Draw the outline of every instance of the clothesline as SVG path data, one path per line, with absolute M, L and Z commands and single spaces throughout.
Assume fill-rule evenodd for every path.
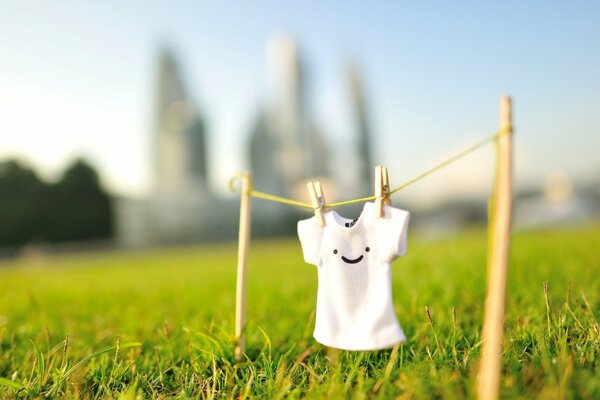
M 413 178 L 384 194 L 386 198 L 413 184 L 469 154 L 489 143 L 494 142 L 503 134 L 512 133 L 512 127 L 508 126 L 483 139 L 430 168 Z M 252 186 L 252 181 L 250 181 L 250 189 L 248 195 L 252 197 L 308 209 L 314 209 L 314 207 L 310 204 L 254 190 Z M 376 196 L 370 196 L 333 203 L 327 204 L 326 207 L 329 208 L 376 200 Z M 236 192 L 234 184 L 235 180 L 241 177 L 243 173 L 238 173 L 230 179 L 228 184 L 231 191 Z

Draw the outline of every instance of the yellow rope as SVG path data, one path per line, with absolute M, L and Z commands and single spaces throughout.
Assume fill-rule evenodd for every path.
M 309 209 L 313 209 L 312 205 L 297 201 L 277 196 L 252 190 L 250 192 L 250 196 L 253 197 L 289 205 L 296 206 Z
M 512 126 L 498 131 L 492 135 L 466 148 L 458 153 L 427 170 L 383 195 L 387 197 L 415 183 L 478 149 L 486 144 L 497 140 L 500 135 L 504 134 L 508 134 L 512 132 Z M 252 185 L 249 194 L 252 197 L 308 209 L 315 209 L 312 205 L 298 201 L 253 190 Z M 370 196 L 366 197 L 360 198 L 328 204 L 327 203 L 326 208 L 330 208 L 375 200 L 377 196 Z M 231 191 L 235 191 L 234 181 L 243 176 L 243 173 L 239 173 L 230 179 L 228 184 Z
M 490 142 L 494 141 L 506 130 L 500 130 L 492 135 L 468 147 L 462 151 L 447 159 L 438 164 L 422 173 L 421 174 L 390 191 L 389 196 L 407 187 L 433 173 L 439 170 L 476 150 Z
M 230 190 L 230 191 L 235 192 L 236 190 L 234 183 L 237 179 L 243 178 L 248 173 L 241 172 L 237 172 L 228 182 L 228 186 Z M 252 191 L 253 183 L 251 178 L 250 181 L 250 191 Z
M 343 201 L 335 203 L 327 204 L 325 206 L 326 208 L 331 207 L 335 207 L 352 204 L 364 202 L 371 201 L 376 199 L 376 196 L 368 196 L 370 197 L 366 197 Z

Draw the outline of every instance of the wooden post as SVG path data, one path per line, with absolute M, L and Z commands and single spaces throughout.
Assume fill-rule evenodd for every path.
M 504 95 L 501 100 L 500 125 L 502 132 L 498 140 L 498 163 L 495 192 L 494 207 L 492 211 L 493 221 L 489 221 L 492 225 L 492 239 L 491 253 L 488 258 L 488 280 L 483 333 L 483 346 L 480 366 L 478 388 L 478 398 L 484 400 L 493 400 L 498 398 L 501 370 L 501 358 L 507 275 L 507 269 L 510 241 L 512 189 L 511 181 L 512 169 L 512 119 L 511 98 Z
M 240 215 L 239 226 L 238 249 L 237 279 L 236 286 L 236 301 L 235 334 L 236 340 L 235 357 L 236 361 L 240 361 L 245 351 L 245 337 L 244 332 L 246 317 L 246 284 L 248 252 L 250 240 L 251 228 L 250 198 L 251 184 L 251 178 L 248 172 L 242 175 L 241 186 Z

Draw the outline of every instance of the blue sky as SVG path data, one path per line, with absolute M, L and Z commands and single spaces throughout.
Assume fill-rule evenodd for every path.
M 393 184 L 409 178 L 444 157 L 497 129 L 499 96 L 506 93 L 514 96 L 515 112 L 517 184 L 524 185 L 543 181 L 551 172 L 562 171 L 579 180 L 598 179 L 600 138 L 600 3 L 596 2 L 394 2 L 369 3 L 361 2 L 235 2 L 129 2 L 3 1 L 0 17 L 0 158 L 16 156 L 27 160 L 51 178 L 72 158 L 81 154 L 92 160 L 101 170 L 102 177 L 112 190 L 125 194 L 142 194 L 151 183 L 152 107 L 157 54 L 161 44 L 169 44 L 176 51 L 192 96 L 206 119 L 210 135 L 211 181 L 220 189 L 228 176 L 247 166 L 246 141 L 256 113 L 267 100 L 265 44 L 270 35 L 287 32 L 297 39 L 309 74 L 308 97 L 312 116 L 330 142 L 345 151 L 329 160 L 334 171 L 350 153 L 348 105 L 344 83 L 344 62 L 349 58 L 357 59 L 364 74 L 375 141 L 375 160 L 389 167 Z M 413 195 L 425 196 L 464 190 L 484 190 L 488 187 L 493 151 L 487 149 L 416 188 Z

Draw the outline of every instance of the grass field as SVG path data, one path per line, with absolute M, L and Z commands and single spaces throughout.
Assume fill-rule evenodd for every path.
M 0 264 L 0 378 L 0 397 L 167 398 L 279 398 L 284 397 L 373 398 L 473 398 L 478 358 L 485 287 L 486 238 L 483 229 L 431 244 L 413 238 L 407 255 L 394 264 L 394 300 L 399 319 L 409 342 L 395 351 L 349 352 L 328 349 L 312 340 L 317 282 L 316 269 L 303 263 L 299 242 L 295 239 L 253 242 L 249 270 L 247 359 L 238 365 L 233 362 L 233 321 L 236 251 L 235 244 L 126 253 L 119 252 L 19 259 Z M 600 334 L 598 319 L 600 300 L 600 228 L 599 224 L 565 230 L 518 233 L 514 235 L 510 267 L 501 395 L 508 398 L 600 398 L 599 358 Z

